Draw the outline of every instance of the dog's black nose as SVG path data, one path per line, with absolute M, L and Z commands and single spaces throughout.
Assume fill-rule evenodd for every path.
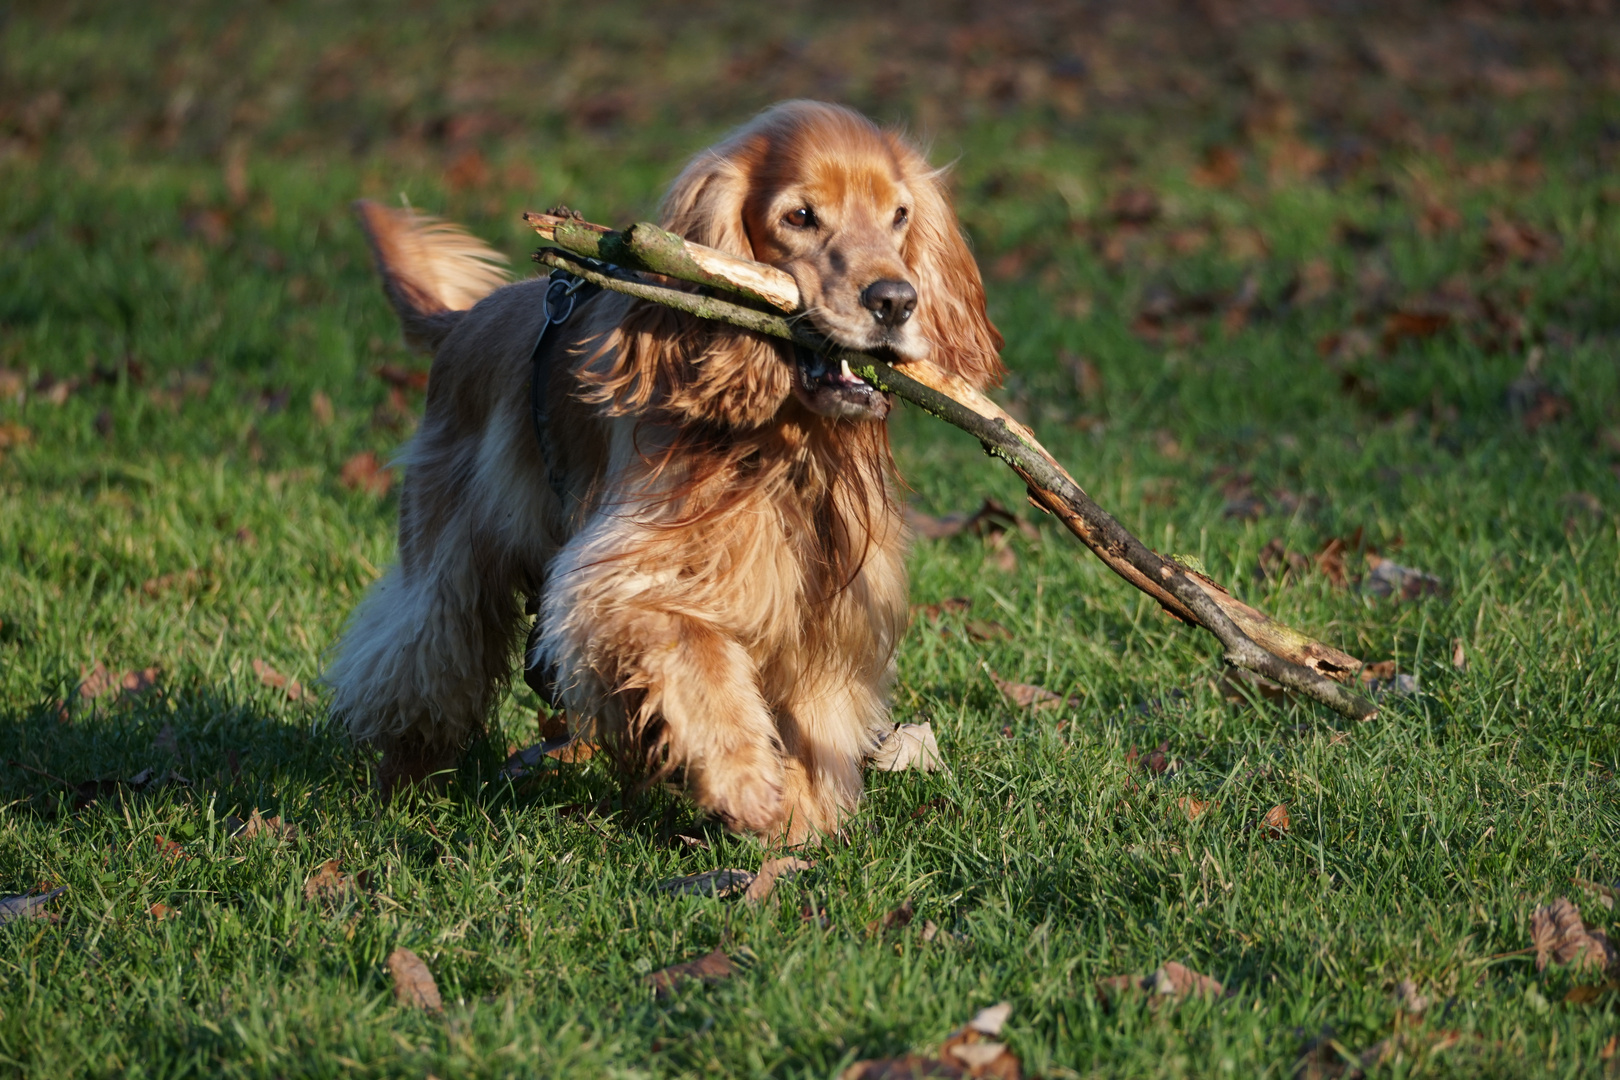
M 880 324 L 890 328 L 898 326 L 908 320 L 914 312 L 917 301 L 916 289 L 907 281 L 884 279 L 876 281 L 867 286 L 861 294 L 862 305 L 869 310 Z

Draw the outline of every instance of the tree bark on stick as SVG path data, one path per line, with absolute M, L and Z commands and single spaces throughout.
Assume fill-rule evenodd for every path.
M 975 436 L 989 455 L 1002 460 L 1026 483 L 1032 502 L 1053 515 L 1116 573 L 1181 620 L 1203 627 L 1221 642 L 1227 663 L 1265 677 L 1356 720 L 1372 719 L 1377 705 L 1341 685 L 1364 666 L 1358 659 L 1272 619 L 1233 596 L 1215 581 L 1151 550 L 1094 501 L 1026 428 L 975 388 L 928 361 L 895 363 L 837 346 L 800 319 L 789 319 L 776 312 L 796 312 L 800 306 L 796 283 L 785 272 L 696 245 L 646 222 L 618 232 L 567 217 L 526 213 L 525 219 L 545 238 L 560 246 L 535 252 L 536 262 L 573 273 L 602 287 L 782 339 L 814 351 L 846 359 L 852 371 L 876 386 Z M 619 275 L 614 268 L 629 269 L 730 292 L 750 304 Z

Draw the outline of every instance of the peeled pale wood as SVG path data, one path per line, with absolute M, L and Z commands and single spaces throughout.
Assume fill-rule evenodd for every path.
M 1360 660 L 1276 621 L 1240 601 L 1214 581 L 1150 550 L 1089 497 L 1029 430 L 969 384 L 929 361 L 908 361 L 895 365 L 877 357 L 844 349 L 798 321 L 725 299 L 622 278 L 578 261 L 581 256 L 730 291 L 748 300 L 766 300 L 754 287 L 761 275 L 733 281 L 723 260 L 740 261 L 686 241 L 654 225 L 640 223 L 621 233 L 570 219 L 531 214 L 525 216 L 541 235 L 567 250 L 543 249 L 534 256 L 541 264 L 567 270 L 603 287 L 793 342 L 816 351 L 842 357 L 859 377 L 976 436 L 987 453 L 1002 460 L 1026 483 L 1032 502 L 1055 516 L 1118 575 L 1152 597 L 1175 617 L 1203 627 L 1222 642 L 1227 663 L 1255 672 L 1355 719 L 1371 719 L 1377 706 L 1339 684 L 1363 667 Z M 703 252 L 707 268 L 700 267 L 692 252 Z M 632 234 L 641 236 L 634 246 L 624 238 Z M 751 263 L 784 278 L 785 273 Z
M 633 269 L 650 271 L 686 281 L 722 288 L 767 304 L 786 313 L 796 312 L 800 305 L 800 294 L 795 280 L 785 272 L 765 264 L 738 258 L 703 245 L 693 244 L 653 224 L 639 223 L 617 233 L 573 218 L 529 212 L 523 217 L 543 237 L 573 252 Z

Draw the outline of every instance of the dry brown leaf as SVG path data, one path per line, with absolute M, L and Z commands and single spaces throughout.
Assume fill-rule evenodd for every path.
M 1443 596 L 1447 590 L 1439 578 L 1431 574 L 1395 563 L 1370 551 L 1365 558 L 1370 572 L 1363 582 L 1363 588 L 1379 597 L 1391 597 L 1401 600 L 1413 600 L 1428 596 Z
M 658 891 L 678 895 L 705 895 L 722 898 L 743 892 L 754 882 L 756 875 L 746 870 L 736 869 L 717 869 L 696 874 L 678 877 L 661 882 L 656 887 Z
M 982 1010 L 965 1026 L 951 1034 L 943 1043 L 937 1056 L 932 1057 L 913 1053 L 897 1058 L 860 1061 L 849 1066 L 840 1076 L 840 1080 L 917 1080 L 923 1078 L 990 1078 L 994 1080 L 1022 1080 L 1021 1061 L 997 1037 L 1011 1012 L 1011 1004 L 1004 1002 Z
M 339 479 L 342 485 L 350 490 L 366 491 L 378 497 L 386 496 L 392 486 L 393 472 L 379 460 L 374 451 L 366 450 L 351 456 L 341 467 Z
M 656 996 L 662 998 L 672 993 L 682 980 L 695 980 L 711 984 L 734 975 L 735 969 L 728 957 L 721 949 L 717 948 L 696 959 L 671 966 L 649 974 L 642 980 L 654 989 Z
M 970 530 L 977 535 L 994 538 L 1005 534 L 1011 529 L 1015 529 L 1028 539 L 1035 539 L 1039 534 L 1037 527 L 1011 511 L 995 499 L 987 497 L 973 514 L 952 514 L 936 518 L 910 508 L 906 512 L 906 519 L 915 534 L 928 539 L 945 539 Z
M 1561 897 L 1549 905 L 1536 907 L 1531 917 L 1531 943 L 1536 952 L 1536 971 L 1543 971 L 1550 960 L 1563 964 L 1571 964 L 1577 972 L 1592 969 L 1609 972 L 1620 978 L 1620 954 L 1602 931 L 1590 929 L 1584 924 L 1578 908 L 1566 897 Z
M 1286 835 L 1289 830 L 1291 823 L 1290 815 L 1285 805 L 1279 804 L 1268 810 L 1261 820 L 1261 825 L 1271 839 L 1279 839 Z
M 886 735 L 869 757 L 870 767 L 878 771 L 898 772 L 911 769 L 927 772 L 937 771 L 943 767 L 943 760 L 929 721 L 919 724 L 902 724 Z
M 160 921 L 177 916 L 179 914 L 177 910 L 169 906 L 162 903 L 153 903 L 148 910 L 148 914 L 155 920 Z
M 263 836 L 269 836 L 276 839 L 295 840 L 301 835 L 297 826 L 284 822 L 280 816 L 262 817 L 258 809 L 254 808 L 246 822 L 233 816 L 227 817 L 225 822 L 227 834 L 236 839 L 251 839 Z
M 19 423 L 9 421 L 0 424 L 0 452 L 28 445 L 33 441 L 33 433 L 31 429 Z M 1 394 L 0 396 L 13 396 Z
M 799 873 L 812 867 L 815 863 L 793 857 L 764 860 L 759 871 L 744 892 L 744 902 L 752 906 L 763 904 L 771 895 L 778 882 L 790 880 Z
M 1453 642 L 1453 646 L 1451 662 L 1454 669 L 1458 671 L 1466 671 L 1468 666 L 1468 658 L 1463 639 L 1457 637 Z
M 335 418 L 335 411 L 332 399 L 323 391 L 317 390 L 312 394 L 310 403 L 312 416 L 318 426 L 327 427 L 333 423 Z
M 1612 981 L 1599 985 L 1577 985 L 1570 988 L 1566 993 L 1563 999 L 1563 1003 L 1580 1005 L 1589 1004 L 1601 998 L 1607 993 L 1620 989 L 1620 984 Z
M 262 659 L 254 659 L 251 667 L 261 683 L 269 688 L 284 690 L 288 698 L 293 701 L 300 701 L 304 696 L 304 687 L 298 682 L 282 674 Z
M 942 615 L 964 613 L 970 609 L 972 600 L 962 597 L 951 597 L 937 603 L 923 605 L 912 609 L 913 614 L 921 614 L 932 620 L 938 620 Z
M 1201 164 L 1194 169 L 1191 177 L 1194 183 L 1208 188 L 1224 188 L 1233 185 L 1240 179 L 1242 171 L 1242 158 L 1238 151 L 1227 145 L 1213 145 L 1206 150 Z
M 181 845 L 175 841 L 169 840 L 160 834 L 155 836 L 155 844 L 158 852 L 171 861 L 188 859 Z
M 323 862 L 306 880 L 303 891 L 307 902 L 322 901 L 338 904 L 360 890 L 362 883 L 356 876 L 342 873 L 340 860 L 330 859 Z
M 1402 1009 L 1406 1012 L 1413 1015 L 1420 1015 L 1427 1009 L 1429 1002 L 1427 997 L 1419 993 L 1416 983 L 1410 979 L 1403 979 L 1396 987 L 1396 999 Z
M 866 926 L 866 931 L 869 936 L 908 926 L 912 921 L 915 915 L 913 902 L 909 899 L 882 916 L 869 922 Z
M 442 1011 L 442 1000 L 432 973 L 424 962 L 412 950 L 402 947 L 398 947 L 391 952 L 386 961 L 393 980 L 396 1003 L 402 1007 L 422 1009 L 432 1012 Z
M 1148 1000 L 1155 1005 L 1162 1000 L 1180 1000 L 1190 996 L 1220 997 L 1226 995 L 1226 990 L 1218 980 L 1195 971 L 1172 960 L 1146 976 L 1127 975 L 1108 977 L 1098 981 L 1099 998 L 1106 1003 L 1140 995 L 1150 995 Z
M 1057 694 L 1036 685 L 1004 680 L 992 670 L 986 668 L 992 681 L 1000 692 L 1019 708 L 1030 709 L 1040 711 L 1065 707 L 1078 707 L 1081 701 L 1077 696 L 1065 699 Z
M 1201 800 L 1191 796 L 1185 796 L 1177 799 L 1176 804 L 1181 810 L 1189 821 L 1195 821 L 1216 804 L 1210 801 Z
M 1125 756 L 1126 767 L 1140 766 L 1143 770 L 1155 776 L 1161 776 L 1179 769 L 1181 763 L 1168 755 L 1168 739 L 1145 755 L 1141 755 L 1134 744 L 1129 748 Z

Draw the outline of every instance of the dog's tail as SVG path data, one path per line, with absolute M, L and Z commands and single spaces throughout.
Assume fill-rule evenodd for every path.
M 509 281 L 504 266 L 509 260 L 454 224 L 407 209 L 392 209 L 368 200 L 359 200 L 354 205 L 373 252 L 388 297 L 399 315 L 407 343 L 431 354 L 473 304 Z

